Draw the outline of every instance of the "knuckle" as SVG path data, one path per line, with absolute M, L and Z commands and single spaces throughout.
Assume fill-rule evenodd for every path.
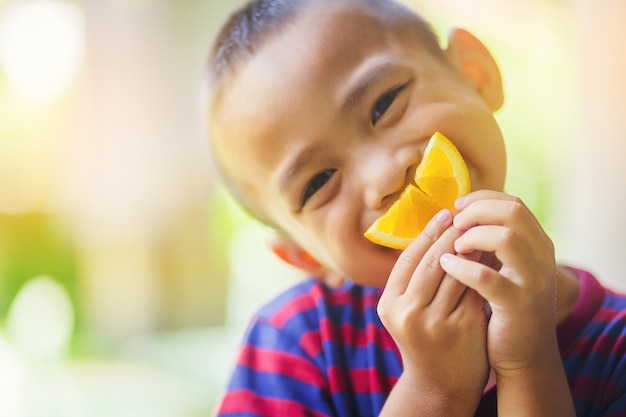
M 430 222 L 425 228 L 419 236 L 418 238 L 422 238 L 425 242 L 425 243 L 430 244 L 434 243 L 438 238 L 440 234 L 440 230 L 437 227 L 433 222 Z
M 396 314 L 392 317 L 387 317 L 389 326 L 393 328 L 398 334 L 410 335 L 415 333 L 416 325 L 416 311 L 411 308 L 406 308 L 401 310 L 395 310 Z
M 522 200 L 519 196 L 515 195 L 511 195 L 512 199 L 511 200 L 514 205 L 520 206 L 524 206 L 524 204 Z
M 381 297 L 377 305 L 377 312 L 381 319 L 384 317 L 388 317 L 390 313 L 390 308 L 392 303 L 388 300 L 388 298 L 384 296 L 384 292 L 382 297 L 381 295 Z
M 421 258 L 422 258 L 420 254 L 410 250 L 405 250 L 398 258 L 396 262 L 397 266 L 402 269 L 406 268 L 409 269 L 414 269 L 416 265 L 420 262 Z
M 425 333 L 431 337 L 437 337 L 442 332 L 443 328 L 441 320 L 435 315 L 430 315 L 428 319 L 424 321 L 424 329 Z
M 480 267 L 482 268 L 476 268 L 473 272 L 473 279 L 477 284 L 481 286 L 486 284 L 489 281 L 491 273 L 489 269 L 488 268 L 484 268 Z
M 512 244 L 516 241 L 517 237 L 517 234 L 512 229 L 505 227 L 501 230 L 500 238 L 500 242 L 503 246 L 507 246 Z
M 523 202 L 518 198 L 520 197 L 514 197 L 513 201 L 512 202 L 509 206 L 509 213 L 512 218 L 517 218 L 521 216 L 525 211 L 525 206 Z
M 430 270 L 434 270 L 438 268 L 439 266 L 439 258 L 431 253 L 427 253 L 422 259 L 422 263 L 426 268 Z

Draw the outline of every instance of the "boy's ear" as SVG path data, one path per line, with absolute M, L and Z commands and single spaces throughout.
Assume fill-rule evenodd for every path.
M 497 64 L 495 60 L 484 44 L 473 35 L 464 29 L 458 28 L 454 28 L 449 31 L 448 45 L 444 52 L 450 63 L 469 80 L 482 98 L 492 111 L 496 111 L 502 106 L 504 98 L 501 74 Z
M 310 276 L 325 282 L 328 286 L 335 287 L 340 286 L 345 280 L 337 274 L 328 270 L 322 266 L 319 262 L 292 240 L 287 237 L 280 235 L 273 235 L 266 240 L 267 247 L 279 258 L 290 265 L 295 267 L 305 272 Z

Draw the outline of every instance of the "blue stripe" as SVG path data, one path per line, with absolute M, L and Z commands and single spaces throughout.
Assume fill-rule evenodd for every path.
M 592 378 L 600 380 L 611 379 L 618 366 L 623 366 L 626 359 L 623 354 L 606 356 L 597 352 L 593 352 L 588 356 L 586 356 L 576 353 L 564 360 L 564 368 L 569 378 L 574 378 L 582 376 L 588 376 Z
M 401 372 L 401 367 L 397 360 L 396 351 L 381 348 L 373 343 L 360 347 L 338 343 L 334 341 L 328 341 L 323 344 L 323 351 L 315 358 L 322 360 L 327 367 L 347 367 L 347 369 L 364 369 L 375 368 L 384 373 L 388 373 L 393 376 L 399 376 Z
M 269 320 L 279 311 L 285 307 L 288 304 L 292 303 L 294 299 L 301 296 L 310 294 L 312 287 L 320 284 L 312 280 L 306 280 L 299 283 L 294 286 L 290 287 L 270 301 L 260 309 L 257 315 L 258 317 Z
M 299 311 L 298 314 L 287 320 L 283 327 L 285 331 L 296 334 L 300 333 L 304 330 L 320 329 L 320 321 L 327 318 L 333 326 L 339 328 L 345 324 L 349 324 L 358 331 L 363 332 L 369 324 L 375 324 L 382 327 L 374 306 L 369 306 L 364 309 L 364 315 L 357 311 L 350 305 L 319 305 L 313 308 Z
M 626 296 L 622 295 L 611 294 L 607 294 L 603 303 L 602 308 L 608 308 L 614 310 L 618 310 L 622 311 L 626 310 Z
M 295 348 L 299 349 L 297 334 L 292 338 L 288 337 L 289 335 L 282 332 L 274 326 L 266 322 L 260 321 L 256 321 L 247 331 L 245 338 L 246 344 L 253 347 L 288 352 L 292 352 Z M 301 356 L 303 352 L 299 351 L 293 353 Z
M 579 337 L 588 337 L 596 340 L 599 336 L 604 335 L 608 335 L 614 338 L 618 338 L 620 336 L 626 335 L 626 322 L 620 321 L 604 322 L 600 322 L 596 321 L 588 324 L 582 331 Z
M 387 396 L 379 393 L 357 394 L 346 395 L 345 393 L 335 393 L 332 397 L 333 402 L 336 411 L 336 415 L 341 416 L 346 416 L 373 417 L 378 416 L 386 400 Z

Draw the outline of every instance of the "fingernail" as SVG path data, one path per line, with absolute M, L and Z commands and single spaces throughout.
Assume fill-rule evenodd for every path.
M 445 268 L 445 266 L 449 265 L 452 260 L 452 255 L 448 253 L 444 253 L 446 254 L 442 254 L 440 258 L 440 265 Z
M 434 218 L 436 222 L 441 223 L 446 223 L 450 220 L 451 214 L 450 210 L 444 209 L 443 209 L 436 214 L 435 218 Z
M 462 208 L 464 203 L 466 199 L 466 197 L 465 196 L 457 199 L 454 204 L 455 208 L 458 209 Z

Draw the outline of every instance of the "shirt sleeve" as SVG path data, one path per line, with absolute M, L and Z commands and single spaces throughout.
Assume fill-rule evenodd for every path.
M 270 323 L 257 319 L 249 327 L 240 350 L 230 382 L 217 410 L 217 417 L 287 416 L 300 417 L 335 417 L 324 370 L 317 365 L 314 359 L 305 354 L 298 342 L 297 338 L 282 331 Z

